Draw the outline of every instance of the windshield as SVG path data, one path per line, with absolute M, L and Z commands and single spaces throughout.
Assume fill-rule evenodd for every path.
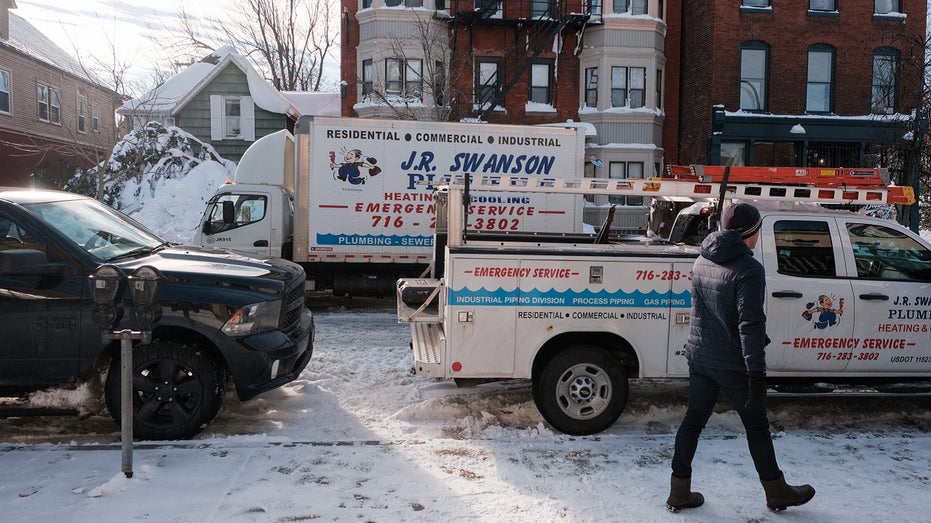
M 97 201 L 88 199 L 79 199 L 28 204 L 24 206 L 39 215 L 50 225 L 98 260 L 107 261 L 136 254 L 148 253 L 166 242 L 124 215 Z

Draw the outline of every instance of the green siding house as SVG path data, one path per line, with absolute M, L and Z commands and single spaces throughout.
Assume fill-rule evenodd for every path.
M 267 81 L 241 56 L 234 52 L 230 46 L 224 46 L 169 79 L 158 87 L 140 97 L 126 103 L 116 112 L 125 118 L 128 130 L 143 127 L 147 122 L 156 121 L 166 126 L 176 126 L 212 145 L 219 155 L 226 159 L 238 162 L 245 151 L 257 138 L 285 129 L 293 132 L 294 122 L 303 114 L 326 115 L 339 115 L 338 93 L 282 93 Z

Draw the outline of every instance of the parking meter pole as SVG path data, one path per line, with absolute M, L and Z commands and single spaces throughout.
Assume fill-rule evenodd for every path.
M 132 341 L 135 333 L 130 330 L 119 331 L 121 342 L 121 435 L 122 471 L 128 479 L 133 477 L 133 440 L 132 375 Z

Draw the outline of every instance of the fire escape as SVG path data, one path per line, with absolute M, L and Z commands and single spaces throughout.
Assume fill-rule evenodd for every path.
M 566 28 L 578 30 L 580 39 L 583 31 L 589 24 L 601 24 L 601 0 L 444 0 L 437 0 L 437 8 L 446 3 L 450 15 L 448 20 L 452 28 L 453 43 L 457 41 L 457 31 L 467 27 L 472 35 L 476 27 L 492 27 L 513 32 L 514 43 L 505 54 L 497 74 L 502 77 L 493 79 L 489 84 L 481 85 L 475 80 L 474 104 L 478 109 L 478 118 L 485 121 L 496 107 L 502 105 L 508 93 L 530 69 L 535 59 L 552 47 L 555 40 Z

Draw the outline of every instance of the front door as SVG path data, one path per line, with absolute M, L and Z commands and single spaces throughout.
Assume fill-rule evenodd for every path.
M 844 259 L 837 255 L 841 241 L 834 218 L 819 218 L 801 215 L 797 217 L 767 216 L 763 225 L 763 238 L 772 237 L 774 242 L 759 242 L 767 279 L 766 300 L 767 332 L 772 341 L 766 349 L 769 373 L 791 372 L 795 375 L 837 373 L 844 371 L 851 359 L 858 344 L 854 333 L 855 327 L 851 283 L 844 275 Z

